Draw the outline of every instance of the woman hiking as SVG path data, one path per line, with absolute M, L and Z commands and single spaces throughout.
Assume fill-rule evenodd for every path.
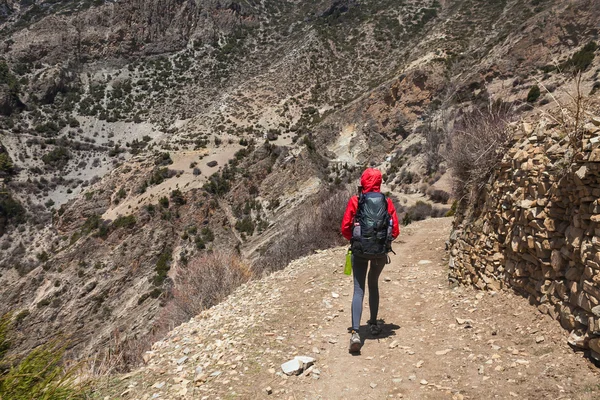
M 391 250 L 391 243 L 399 234 L 399 229 L 396 211 L 392 201 L 381 193 L 382 174 L 378 169 L 368 168 L 363 172 L 360 182 L 359 195 L 352 196 L 348 203 L 342 222 L 341 229 L 342 235 L 351 242 L 353 275 L 354 279 L 354 292 L 352 302 L 352 324 L 349 351 L 353 353 L 359 352 L 362 344 L 359 332 L 367 274 L 368 270 L 369 305 L 370 318 L 367 322 L 370 333 L 375 336 L 381 333 L 381 328 L 377 323 L 377 318 L 379 303 L 378 279 L 388 259 L 387 252 Z

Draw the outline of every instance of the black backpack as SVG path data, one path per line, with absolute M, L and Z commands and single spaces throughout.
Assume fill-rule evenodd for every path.
M 365 258 L 378 258 L 386 254 L 391 251 L 392 233 L 392 226 L 391 217 L 388 211 L 388 204 L 385 195 L 379 192 L 362 193 L 359 197 L 358 208 L 354 219 L 353 236 L 351 242 L 351 249 L 353 254 Z

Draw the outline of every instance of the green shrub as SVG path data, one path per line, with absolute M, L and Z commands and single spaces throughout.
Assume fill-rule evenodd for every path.
M 161 286 L 167 277 L 172 259 L 172 253 L 171 249 L 167 247 L 163 251 L 159 256 L 156 265 L 155 270 L 156 274 L 153 279 L 153 283 L 156 287 Z
M 179 205 L 183 205 L 186 204 L 186 201 L 182 194 L 181 190 L 177 189 L 171 192 L 170 197 L 171 201 L 175 204 Z
M 48 298 L 46 298 L 41 300 L 37 303 L 37 307 L 39 308 L 42 308 L 48 306 L 51 302 L 52 301 Z
M 42 124 L 35 127 L 36 132 L 45 134 L 52 135 L 58 134 L 61 128 L 53 121 L 49 121 L 43 124 Z
M 14 171 L 14 167 L 12 161 L 9 156 L 8 153 L 3 152 L 1 153 L 0 154 L 0 173 L 5 172 L 3 173 L 12 174 Z
M 138 300 L 138 305 L 142 304 L 147 298 L 151 298 L 156 299 L 164 292 L 159 288 L 155 288 L 150 291 L 143 294 Z
M 255 228 L 255 224 L 250 216 L 245 216 L 242 220 L 238 220 L 235 225 L 236 230 L 246 234 L 246 235 L 251 236 L 254 232 Z
M 303 139 L 303 143 L 307 148 L 310 151 L 315 151 L 316 149 L 314 142 L 307 134 Z
M 30 315 L 30 311 L 27 309 L 25 309 L 18 313 L 15 317 L 15 323 L 18 324 L 22 321 L 28 316 Z M 1 359 L 1 355 L 0 353 L 0 357 Z
M 527 102 L 529 103 L 533 103 L 537 101 L 541 94 L 540 89 L 537 85 L 535 85 L 531 87 L 527 95 Z
M 0 85 L 4 84 L 8 85 L 11 94 L 18 94 L 20 89 L 20 85 L 18 80 L 14 74 L 12 74 L 8 66 L 5 61 L 0 61 Z
M 172 164 L 173 162 L 168 152 L 164 152 L 159 154 L 156 161 L 155 160 L 155 165 L 158 165 L 163 166 Z
M 458 201 L 456 200 L 455 200 L 452 205 L 449 211 L 447 212 L 445 216 L 447 217 L 451 217 L 455 216 L 457 209 L 458 205 Z
M 92 215 L 88 217 L 83 225 L 82 225 L 81 229 L 81 233 L 82 235 L 86 235 L 88 234 L 99 227 L 101 223 L 101 218 L 100 216 L 96 214 L 92 214 Z
M 219 196 L 225 194 L 230 190 L 231 186 L 229 181 L 235 176 L 235 171 L 232 167 L 231 169 L 225 166 L 222 173 L 220 174 L 217 172 L 210 176 L 208 182 L 204 184 L 203 188 L 208 192 L 215 195 Z
M 80 124 L 79 122 L 76 118 L 72 117 L 71 117 L 68 119 L 68 123 L 71 128 L 76 128 L 80 126 Z
M 593 40 L 587 44 L 562 65 L 563 69 L 568 69 L 573 71 L 573 73 L 578 73 L 587 70 L 592 63 L 595 56 L 595 52 L 598 48 L 598 46 Z
M 24 222 L 26 218 L 25 214 L 25 210 L 22 205 L 9 194 L 0 194 L 0 216 L 4 217 L 7 220 L 15 225 L 18 225 Z
M 79 232 L 75 232 L 71 235 L 70 240 L 70 245 L 71 245 L 78 241 L 81 237 L 81 233 Z
M 126 197 L 126 192 L 124 188 L 123 187 L 117 192 L 116 197 L 118 199 L 122 199 Z
M 210 242 L 214 240 L 214 235 L 212 231 L 209 227 L 204 227 L 201 232 L 204 240 L 208 242 Z
M 163 168 L 158 168 L 154 170 L 150 179 L 148 183 L 148 185 L 157 185 L 161 183 L 165 180 L 173 176 L 174 175 L 174 171 L 169 170 L 169 169 L 165 167 Z
M 65 147 L 59 146 L 61 147 L 57 147 L 48 153 L 42 156 L 42 161 L 46 164 L 52 167 L 57 168 L 63 168 L 67 164 L 71 157 L 70 153 Z
M 159 198 L 159 205 L 163 208 L 168 208 L 169 206 L 169 200 L 166 196 Z
M 49 256 L 47 252 L 45 251 L 42 252 L 37 254 L 36 256 L 40 262 L 45 262 L 49 260 Z
M 122 228 L 129 229 L 136 225 L 136 221 L 135 216 L 131 215 L 127 215 L 129 216 L 119 216 L 112 224 L 114 228 Z
M 7 354 L 11 346 L 9 336 L 12 330 L 11 314 L 6 314 L 0 318 L 0 364 L 13 365 L 8 369 L 0 369 L 0 399 L 13 400 L 52 400 L 85 399 L 85 387 L 75 384 L 74 377 L 78 367 L 65 369 L 62 361 L 67 346 L 64 341 L 56 340 L 42 345 L 33 350 L 22 359 L 8 359 Z M 21 319 L 26 316 L 21 312 L 17 317 L 24 315 Z
M 98 237 L 103 239 L 107 238 L 110 231 L 108 225 L 103 223 L 99 225 L 98 230 L 94 235 L 96 237 Z

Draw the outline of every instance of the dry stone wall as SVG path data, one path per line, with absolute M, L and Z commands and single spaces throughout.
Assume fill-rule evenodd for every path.
M 543 312 L 560 321 L 561 325 L 571 332 L 569 342 L 575 346 L 591 350 L 592 357 L 600 360 L 600 119 L 592 117 L 585 127 L 584 150 L 567 162 L 571 150 L 568 140 L 557 129 L 542 121 L 535 128 L 525 123 L 519 128 L 513 145 L 474 204 L 457 218 L 451 238 L 450 280 L 474 285 L 481 289 L 496 290 L 511 288 L 523 294 Z

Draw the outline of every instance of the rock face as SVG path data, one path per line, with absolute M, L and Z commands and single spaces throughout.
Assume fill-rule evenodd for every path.
M 75 78 L 75 74 L 60 66 L 56 66 L 43 71 L 36 76 L 30 86 L 29 91 L 30 95 L 35 97 L 43 104 L 51 104 L 59 92 L 66 92 L 69 88 L 71 83 Z
M 251 26 L 254 20 L 249 9 L 234 2 L 228 7 L 221 6 L 219 2 L 211 0 L 202 1 L 180 0 L 155 0 L 149 1 L 129 0 L 121 2 L 108 2 L 100 6 L 76 12 L 67 4 L 47 7 L 51 15 L 38 21 L 33 19 L 29 28 L 14 34 L 12 48 L 14 57 L 24 62 L 43 60 L 51 63 L 68 60 L 77 62 L 105 57 L 117 57 L 121 55 L 142 54 L 155 54 L 180 50 L 186 46 L 190 40 L 201 43 L 214 40 L 217 32 L 229 32 L 240 26 Z M 44 12 L 38 7 L 33 10 L 24 6 L 19 10 L 23 14 L 29 13 L 44 17 Z M 0 24 L 3 14 L 7 15 L 12 9 L 0 2 Z M 63 13 L 58 13 L 60 6 L 64 9 Z
M 543 121 L 534 129 L 524 129 L 495 171 L 483 193 L 471 208 L 458 217 L 462 220 L 451 237 L 450 280 L 473 285 L 481 289 L 494 290 L 512 288 L 523 294 L 543 312 L 560 321 L 562 326 L 572 332 L 572 337 L 584 338 L 573 342 L 579 347 L 588 347 L 589 339 L 600 334 L 600 319 L 594 312 L 600 301 L 600 159 L 596 156 L 600 151 L 599 128 L 591 123 L 585 126 L 586 133 L 582 145 L 582 151 L 573 157 L 573 163 L 565 162 L 565 155 L 572 151 L 566 137 L 545 127 Z M 600 359 L 600 354 L 592 347 L 592 356 Z

